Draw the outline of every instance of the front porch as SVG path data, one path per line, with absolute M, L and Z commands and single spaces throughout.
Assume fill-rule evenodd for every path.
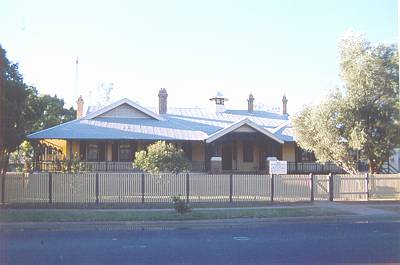
M 190 163 L 190 172 L 211 172 L 211 157 L 221 157 L 221 173 L 266 173 L 266 157 L 275 157 L 280 160 L 288 161 L 288 173 L 341 173 L 342 171 L 333 164 L 323 165 L 313 162 L 310 158 L 302 154 L 294 142 L 287 142 L 282 144 L 259 132 L 238 130 L 221 136 L 211 142 L 203 141 L 170 141 L 182 149 Z M 80 169 L 86 171 L 113 172 L 132 172 L 139 171 L 133 164 L 135 152 L 146 148 L 155 141 L 137 140 L 51 140 L 32 141 L 34 152 L 33 171 L 61 171 L 70 170 L 74 160 L 78 159 Z

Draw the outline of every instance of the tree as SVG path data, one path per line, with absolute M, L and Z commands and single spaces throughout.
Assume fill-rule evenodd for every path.
M 161 172 L 171 172 L 176 173 L 188 170 L 189 166 L 188 162 L 184 155 L 183 149 L 177 149 L 173 144 L 162 141 L 157 141 L 157 142 L 148 146 L 147 150 L 136 152 L 135 156 L 134 165 L 140 169 L 149 172 L 157 174 Z
M 340 75 L 343 82 L 343 88 L 332 93 L 329 98 L 317 106 L 307 107 L 293 118 L 293 127 L 298 144 L 304 149 L 314 152 L 319 162 L 332 161 L 348 172 L 353 174 L 358 173 L 357 164 L 359 159 L 367 161 L 370 173 L 375 173 L 379 171 L 383 163 L 388 160 L 394 148 L 399 145 L 400 138 L 399 133 L 399 77 L 398 50 L 397 46 L 380 44 L 374 45 L 367 41 L 364 36 L 350 32 L 345 34 L 339 43 L 340 65 Z
M 8 166 L 9 154 L 15 150 L 23 140 L 25 135 L 24 118 L 24 110 L 26 95 L 26 86 L 18 69 L 18 64 L 14 64 L 9 61 L 6 56 L 6 51 L 0 46 L 0 109 L 0 123 L 1 138 L 0 141 L 0 168 L 1 174 L 5 174 Z
M 64 101 L 56 96 L 42 95 L 39 96 L 36 88 L 25 84 L 23 78 L 18 69 L 18 64 L 12 63 L 6 58 L 6 51 L 0 46 L 0 173 L 5 174 L 8 164 L 10 153 L 16 151 L 29 133 L 39 130 L 48 128 L 73 119 L 75 118 L 76 113 L 73 108 L 67 109 L 64 108 Z
M 34 113 L 38 116 L 37 118 L 29 128 L 30 132 L 35 131 L 42 130 L 59 124 L 73 120 L 76 118 L 76 111 L 72 107 L 68 109 L 64 108 L 65 103 L 63 99 L 59 99 L 57 96 L 43 95 L 38 96 L 36 89 L 32 88 L 36 95 L 27 107 L 30 105 L 36 108 Z

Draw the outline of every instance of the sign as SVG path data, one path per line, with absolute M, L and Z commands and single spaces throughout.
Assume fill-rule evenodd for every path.
M 277 161 L 279 160 L 273 161 L 269 161 L 269 174 L 287 174 L 287 161 Z

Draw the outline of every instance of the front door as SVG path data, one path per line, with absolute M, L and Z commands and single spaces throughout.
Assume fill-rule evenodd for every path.
M 232 144 L 230 143 L 226 143 L 222 145 L 222 169 L 225 170 L 232 170 Z

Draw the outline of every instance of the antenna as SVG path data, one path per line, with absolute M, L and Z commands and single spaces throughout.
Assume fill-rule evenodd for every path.
M 79 94 L 78 85 L 78 56 L 76 59 L 76 64 L 75 79 L 75 89 L 74 87 L 75 91 L 73 92 L 75 92 L 75 96 L 77 96 Z

